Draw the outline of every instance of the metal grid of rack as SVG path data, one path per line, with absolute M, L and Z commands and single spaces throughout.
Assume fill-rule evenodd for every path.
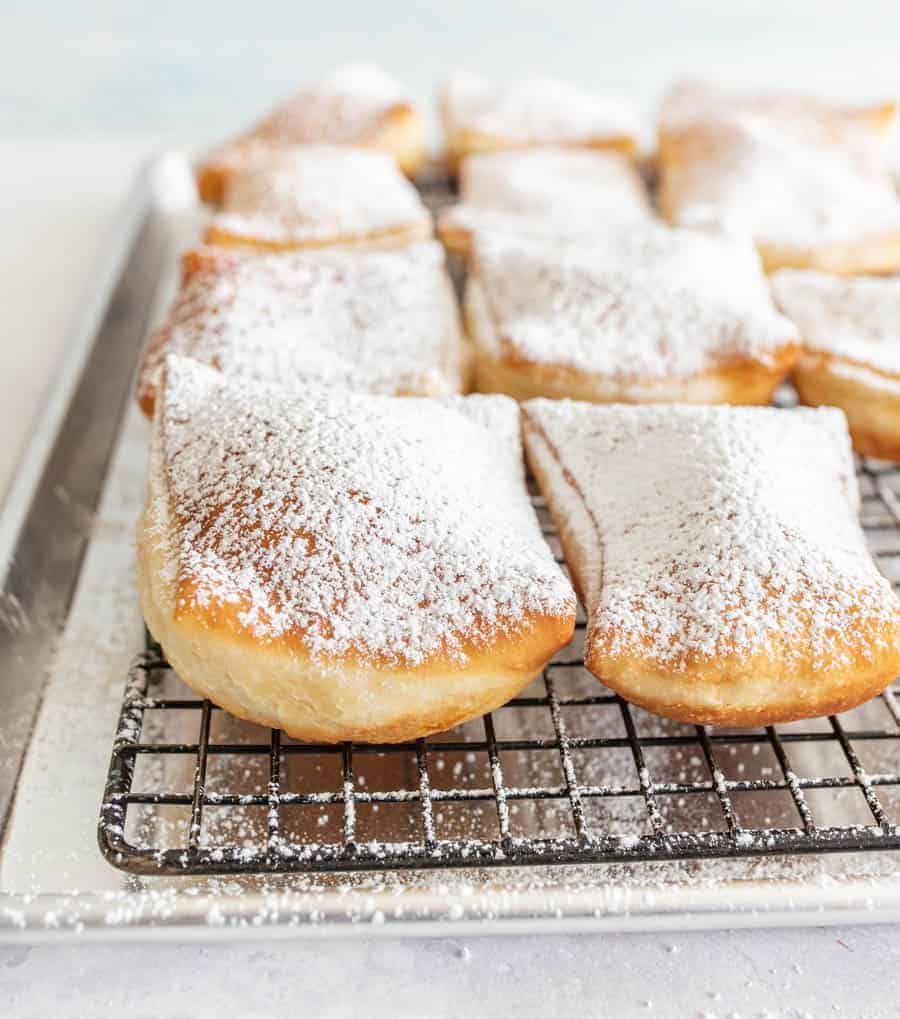
M 126 871 L 149 874 L 328 871 L 606 862 L 900 849 L 900 706 L 893 688 L 852 713 L 762 729 L 720 730 L 659 720 L 607 690 L 582 668 L 583 621 L 580 617 L 574 640 L 522 695 L 488 716 L 442 736 L 400 745 L 313 745 L 294 742 L 278 731 L 245 725 L 181 687 L 155 644 L 136 658 L 129 675 L 101 810 L 99 841 L 107 860 Z M 863 526 L 882 571 L 900 587 L 900 471 L 865 462 L 859 464 Z M 534 495 L 535 508 L 560 563 L 559 545 L 541 496 Z

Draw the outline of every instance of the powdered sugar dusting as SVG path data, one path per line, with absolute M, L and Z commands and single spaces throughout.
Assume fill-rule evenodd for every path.
M 713 231 L 674 230 L 650 223 L 615 229 L 576 243 L 480 234 L 476 236 L 477 278 L 483 289 L 501 344 L 510 346 L 517 356 L 538 362 L 561 364 L 618 377 L 664 377 L 699 373 L 728 358 L 747 358 L 770 363 L 774 349 L 796 341 L 794 325 L 774 310 L 756 254 L 749 242 Z
M 415 188 L 402 176 L 391 157 L 381 152 L 325 145 L 309 145 L 283 149 L 235 167 L 224 192 L 223 211 L 212 219 L 215 226 L 236 234 L 266 239 L 320 242 L 359 238 L 377 232 L 416 228 L 427 232 L 432 221 Z
M 241 625 L 261 641 L 285 636 L 302 644 L 316 658 L 349 656 L 396 665 L 417 664 L 442 653 L 464 661 L 466 642 L 483 645 L 499 634 L 517 632 L 529 614 L 570 613 L 575 608 L 572 592 L 543 540 L 524 487 L 517 406 L 502 397 L 450 398 L 443 402 L 352 394 L 314 388 L 295 398 L 277 387 L 229 378 L 188 360 L 170 357 L 163 412 L 159 417 L 160 442 L 171 507 L 179 524 L 177 553 L 180 579 L 188 581 L 186 597 L 201 608 L 207 603 L 238 605 Z
M 359 63 L 342 65 L 317 84 L 303 89 L 274 108 L 247 136 L 281 144 L 295 144 L 325 142 L 344 144 L 364 141 L 394 109 L 411 106 L 409 96 L 401 84 L 374 64 Z
M 873 145 L 883 137 L 879 113 L 882 107 L 867 105 L 849 105 L 806 93 L 787 91 L 734 91 L 715 86 L 701 80 L 687 79 L 675 84 L 666 95 L 660 110 L 660 125 L 665 132 L 678 131 L 695 124 L 708 122 L 712 119 L 752 115 L 761 117 L 812 142 L 823 144 L 843 144 L 875 155 Z
M 452 130 L 471 130 L 521 143 L 545 143 L 586 142 L 607 137 L 633 137 L 638 129 L 636 118 L 630 106 L 621 100 L 588 92 L 566 82 L 552 78 L 536 77 L 499 85 L 479 75 L 458 71 L 450 79 L 444 92 L 444 108 Z
M 437 243 L 427 242 L 398 251 L 361 253 L 347 250 L 333 250 L 312 254 L 251 255 L 208 248 L 197 253 L 198 268 L 190 274 L 161 329 L 154 336 L 141 374 L 140 398 L 153 399 L 168 352 L 188 356 L 229 374 L 281 382 L 286 385 L 317 382 L 382 393 L 442 395 L 460 390 L 461 339 L 456 305 L 444 267 L 443 252 Z
M 528 417 L 555 449 L 571 487 L 557 496 L 576 527 L 590 527 L 602 546 L 602 574 L 588 595 L 590 627 L 601 630 L 611 653 L 645 653 L 677 670 L 691 660 L 777 650 L 789 660 L 800 650 L 812 653 L 817 663 L 850 664 L 837 639 L 849 631 L 858 631 L 861 618 L 896 624 L 900 617 L 897 601 L 869 555 L 856 517 L 858 497 L 844 415 L 833 409 L 783 411 L 769 408 L 691 407 L 607 407 L 540 400 L 526 404 Z
M 663 108 L 662 125 L 680 152 L 675 162 L 662 151 L 662 204 L 673 206 L 679 224 L 712 221 L 752 233 L 757 242 L 811 248 L 821 244 L 862 242 L 900 230 L 900 202 L 886 170 L 882 135 L 859 114 L 796 97 L 721 97 L 712 92 L 688 90 L 676 93 Z
M 772 287 L 777 302 L 798 327 L 806 348 L 843 357 L 893 375 L 900 375 L 900 280 L 893 278 L 841 278 L 814 271 L 781 270 L 772 276 Z
M 460 174 L 461 203 L 445 212 L 441 221 L 443 225 L 465 229 L 513 230 L 533 234 L 580 234 L 596 232 L 612 222 L 649 220 L 652 216 L 648 195 L 634 164 L 619 153 L 570 149 L 536 148 L 476 154 L 465 159 Z

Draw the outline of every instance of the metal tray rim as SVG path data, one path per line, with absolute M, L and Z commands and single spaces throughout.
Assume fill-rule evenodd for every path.
M 359 909 L 348 910 L 347 895 L 337 890 L 313 893 L 284 891 L 233 895 L 172 893 L 153 902 L 142 892 L 27 895 L 0 893 L 0 943 L 25 940 L 31 942 L 66 940 L 67 936 L 100 940 L 228 940 L 232 938 L 418 936 L 436 937 L 511 934 L 733 929 L 737 928 L 891 924 L 900 923 L 900 882 L 855 879 L 820 888 L 774 881 L 767 897 L 759 880 L 731 884 L 723 897 L 722 888 L 671 884 L 662 888 L 627 892 L 612 906 L 602 889 L 506 892 L 497 890 L 457 897 L 426 889 L 404 890 L 402 915 L 396 915 L 397 895 L 389 889 L 359 893 Z

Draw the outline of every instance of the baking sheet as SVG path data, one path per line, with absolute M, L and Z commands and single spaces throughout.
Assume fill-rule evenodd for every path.
M 130 401 L 123 418 L 78 573 L 78 581 L 52 661 L 20 776 L 0 861 L 0 938 L 160 936 L 347 935 L 355 932 L 405 934 L 592 929 L 623 930 L 777 924 L 892 921 L 900 919 L 900 887 L 895 854 L 879 853 L 726 861 L 718 860 L 477 871 L 208 879 L 127 877 L 105 863 L 96 845 L 96 818 L 127 667 L 143 636 L 133 585 L 133 528 L 142 501 L 148 425 Z M 127 320 L 131 302 L 146 303 L 148 287 L 158 316 L 174 288 L 177 251 L 197 239 L 201 215 L 195 204 L 188 159 L 168 152 L 148 168 L 124 218 L 138 244 L 147 242 L 147 216 L 164 235 L 164 272 L 138 281 L 136 291 L 120 296 L 114 272 L 105 284 L 121 305 L 117 312 Z M 92 337 L 85 335 L 85 351 L 67 364 L 58 391 L 71 394 Z M 34 453 L 17 485 L 20 505 L 27 509 L 26 491 L 44 465 Z M 46 448 L 65 421 L 58 400 L 48 408 L 42 440 Z

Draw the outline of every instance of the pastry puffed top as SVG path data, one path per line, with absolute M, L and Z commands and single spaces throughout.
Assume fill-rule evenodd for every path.
M 610 229 L 590 238 L 542 240 L 488 232 L 475 235 L 474 279 L 483 296 L 499 356 L 560 365 L 619 378 L 686 377 L 712 369 L 732 358 L 769 362 L 777 349 L 797 342 L 796 328 L 774 308 L 757 255 L 749 239 L 713 230 L 678 230 L 651 222 Z
M 289 388 L 318 382 L 371 392 L 440 395 L 458 391 L 462 340 L 455 301 L 445 269 L 442 248 L 435 242 L 424 242 L 401 250 L 364 252 L 332 249 L 314 253 L 249 254 L 228 249 L 204 248 L 185 255 L 186 279 L 162 327 L 154 334 L 140 375 L 139 398 L 150 403 L 160 383 L 167 354 L 185 355 L 229 374 L 279 382 Z
M 299 645 L 318 659 L 356 659 L 388 668 L 412 666 L 436 656 L 464 662 L 469 650 L 527 626 L 531 617 L 574 613 L 574 595 L 545 543 L 525 488 L 518 406 L 501 396 L 458 397 L 439 400 L 375 396 L 314 387 L 296 395 L 274 385 L 226 376 L 190 360 L 170 357 L 161 410 L 157 413 L 154 455 L 164 476 L 165 512 L 148 516 L 170 521 L 158 540 L 171 544 L 166 556 L 178 587 L 177 610 L 214 618 L 223 607 L 232 611 L 236 628 L 256 640 Z
M 582 546 L 601 549 L 584 585 L 591 626 L 601 628 L 610 653 L 647 655 L 677 670 L 691 662 L 773 650 L 789 660 L 794 646 L 812 651 L 821 662 L 840 666 L 837 637 L 853 633 L 861 617 L 897 623 L 900 605 L 869 555 L 857 517 L 859 499 L 845 417 L 840 410 L 674 406 L 602 406 L 566 401 L 533 400 L 525 404 L 526 442 L 548 443 L 565 479 L 554 499 L 570 527 L 583 532 Z M 872 651 L 860 645 L 860 656 Z

